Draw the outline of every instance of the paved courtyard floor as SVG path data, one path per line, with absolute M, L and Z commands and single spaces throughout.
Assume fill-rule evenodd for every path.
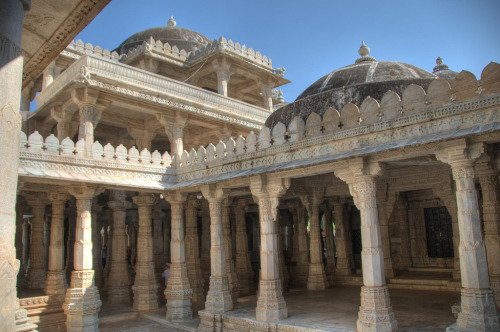
M 328 331 L 333 332 L 346 331 L 356 331 L 356 322 L 358 310 L 360 303 L 360 287 L 340 286 L 324 291 L 309 291 L 302 289 L 291 290 L 285 297 L 290 317 L 279 322 L 280 326 L 292 326 L 305 328 L 304 331 Z M 455 292 L 390 289 L 390 294 L 394 313 L 398 323 L 399 331 L 415 332 L 432 331 L 444 331 L 446 327 L 454 323 L 455 319 L 451 311 L 451 306 L 460 301 L 460 294 Z M 161 331 L 195 331 L 199 323 L 198 317 L 181 324 L 169 324 L 165 319 L 165 308 L 151 312 L 138 314 L 128 307 L 117 309 L 104 306 L 100 316 L 100 330 L 105 332 L 124 331 L 152 332 Z M 224 315 L 246 319 L 254 319 L 255 315 L 256 296 L 239 298 L 234 309 Z

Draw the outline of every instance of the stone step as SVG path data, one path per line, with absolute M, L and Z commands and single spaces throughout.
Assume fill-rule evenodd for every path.
M 416 285 L 430 285 L 439 286 L 446 285 L 448 284 L 448 280 L 438 279 L 417 279 L 399 278 L 395 277 L 397 278 L 393 278 L 389 279 L 389 283 L 391 284 L 395 284 Z
M 413 284 L 415 285 L 407 284 L 394 284 L 390 283 L 387 285 L 389 289 L 406 289 L 419 290 L 440 291 L 458 291 L 460 290 L 453 287 L 448 287 L 447 285 L 443 285 L 421 284 Z
M 449 268 L 431 267 L 412 267 L 408 269 L 408 271 L 413 272 L 438 272 L 453 273 L 453 268 Z
M 99 322 L 102 323 L 112 323 L 127 320 L 134 319 L 138 317 L 139 317 L 139 312 L 127 312 L 112 314 L 99 316 Z

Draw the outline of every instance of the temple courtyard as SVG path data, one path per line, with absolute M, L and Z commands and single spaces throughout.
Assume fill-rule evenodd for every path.
M 309 291 L 305 289 L 292 289 L 285 297 L 289 312 L 289 317 L 278 322 L 269 324 L 272 330 L 281 331 L 336 331 L 356 331 L 356 321 L 360 303 L 360 287 L 352 286 L 341 286 L 331 288 L 325 291 Z M 399 331 L 443 331 L 456 320 L 450 310 L 452 305 L 459 302 L 460 296 L 457 292 L 396 289 L 391 289 L 391 297 L 395 317 L 398 323 Z M 105 303 L 100 314 L 100 331 L 106 332 L 125 331 L 143 332 L 170 331 L 195 331 L 199 324 L 199 319 L 196 315 L 192 320 L 180 323 L 170 323 L 165 320 L 165 308 L 151 312 L 143 313 L 136 312 L 129 308 L 106 308 Z M 252 324 L 268 324 L 255 321 L 256 296 L 240 297 L 234 310 L 224 314 L 224 324 L 234 323 L 235 331 L 240 331 L 237 326 L 245 321 L 249 328 Z

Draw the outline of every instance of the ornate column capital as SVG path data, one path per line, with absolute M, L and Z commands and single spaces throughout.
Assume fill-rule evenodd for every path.
M 139 206 L 151 206 L 157 203 L 158 202 L 158 198 L 156 195 L 152 194 L 146 194 L 142 193 L 132 198 L 134 203 Z
M 23 193 L 22 195 L 26 200 L 27 204 L 33 208 L 43 208 L 48 205 L 50 204 L 50 202 L 47 198 L 46 193 L 38 193 L 32 192 L 34 193 Z
M 73 196 L 79 200 L 90 200 L 94 198 L 96 196 L 104 192 L 105 188 L 101 187 L 101 186 L 85 184 L 79 184 L 81 185 L 76 185 L 68 188 L 69 193 Z
M 191 194 L 187 200 L 186 204 L 186 208 L 193 209 L 197 209 L 201 207 L 201 202 L 196 196 L 192 195 Z
M 473 166 L 476 161 L 479 158 L 487 152 L 487 148 L 484 143 L 480 143 L 472 144 L 465 139 L 461 139 L 448 142 L 444 143 L 441 149 L 435 151 L 436 158 L 444 163 L 448 164 L 453 167 L 451 168 L 463 166 L 464 167 Z
M 223 188 L 219 185 L 215 184 L 209 184 L 202 186 L 201 190 L 203 195 L 207 201 L 211 204 L 216 203 L 220 203 L 228 197 L 230 193 L 230 189 Z
M 188 194 L 183 192 L 177 191 L 168 191 L 170 192 L 165 192 L 163 193 L 164 199 L 172 205 L 173 204 L 183 204 L 186 200 L 188 196 Z
M 279 198 L 283 196 L 289 188 L 291 184 L 291 178 L 283 178 L 275 177 L 269 178 L 265 175 L 259 175 L 251 178 L 250 181 L 250 188 L 252 195 L 257 197 L 259 201 L 263 199 L 270 199 L 270 204 L 271 212 L 274 222 L 277 218 L 277 208 L 279 204 Z

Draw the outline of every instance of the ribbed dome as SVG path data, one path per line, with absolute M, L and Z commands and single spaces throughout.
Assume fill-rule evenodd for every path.
M 361 57 L 357 59 L 356 63 L 333 71 L 319 79 L 302 92 L 294 102 L 279 109 L 270 115 L 265 124 L 268 128 L 273 128 L 279 121 L 287 125 L 296 115 L 305 120 L 313 111 L 321 115 L 329 108 L 332 107 L 340 111 L 346 104 L 350 102 L 360 106 L 367 96 L 380 100 L 389 89 L 401 95 L 405 88 L 412 84 L 420 85 L 426 90 L 429 85 L 437 76 L 413 65 L 392 61 L 378 61 L 369 55 L 370 49 L 363 43 L 359 51 Z
M 382 82 L 395 81 L 436 78 L 435 75 L 415 66 L 403 63 L 391 61 L 365 61 L 335 70 L 321 78 L 307 88 L 297 99 L 298 100 L 315 94 L 342 87 L 353 86 L 362 84 Z
M 175 22 L 172 17 L 168 22 L 168 26 L 153 28 L 142 31 L 135 34 L 128 38 L 115 49 L 119 54 L 123 54 L 137 47 L 147 40 L 148 42 L 151 37 L 157 41 L 164 43 L 168 42 L 172 47 L 175 46 L 180 50 L 184 49 L 187 52 L 191 52 L 201 48 L 211 42 L 211 40 L 202 34 L 186 28 L 177 27 Z

